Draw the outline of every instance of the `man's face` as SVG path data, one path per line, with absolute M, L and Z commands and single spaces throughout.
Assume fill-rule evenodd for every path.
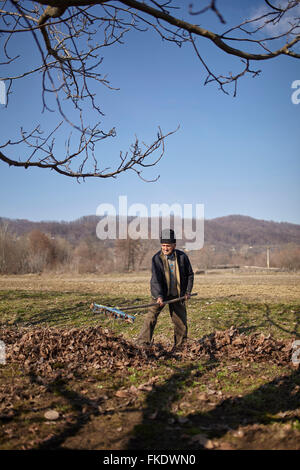
M 165 244 L 161 244 L 161 248 L 164 255 L 171 255 L 174 250 L 176 246 L 176 243 L 169 244 L 163 243 Z

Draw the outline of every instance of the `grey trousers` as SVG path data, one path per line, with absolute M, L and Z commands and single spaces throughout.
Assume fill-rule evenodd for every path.
M 171 318 L 174 328 L 174 346 L 181 346 L 187 337 L 187 315 L 186 311 L 185 302 L 180 301 L 168 305 Z M 145 345 L 150 344 L 152 339 L 157 320 L 160 313 L 164 307 L 160 307 L 158 304 L 151 307 L 146 315 L 144 322 L 137 340 L 137 344 L 141 345 Z M 175 297 L 168 297 L 167 301 L 170 300 Z

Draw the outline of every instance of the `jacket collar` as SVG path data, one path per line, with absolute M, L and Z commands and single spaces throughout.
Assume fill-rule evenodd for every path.
M 161 250 L 159 255 L 161 259 L 163 264 L 166 281 L 167 285 L 168 293 L 169 296 L 170 286 L 170 275 L 168 262 L 162 251 Z M 176 248 L 173 252 L 176 266 L 176 280 L 178 296 L 180 296 L 180 275 L 177 257 L 178 255 Z

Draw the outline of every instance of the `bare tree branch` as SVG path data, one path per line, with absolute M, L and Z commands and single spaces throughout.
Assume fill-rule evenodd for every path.
M 115 168 L 102 168 L 99 150 L 102 140 L 116 137 L 116 129 L 104 130 L 98 122 L 90 126 L 84 123 L 84 111 L 87 106 L 102 118 L 105 114 L 97 100 L 93 88 L 95 82 L 113 90 L 117 90 L 101 72 L 103 59 L 100 55 L 102 49 L 117 43 L 122 44 L 128 32 L 134 30 L 140 34 L 150 29 L 158 33 L 162 39 L 180 47 L 184 44 L 190 44 L 207 74 L 203 84 L 216 83 L 220 90 L 228 94 L 228 88 L 236 97 L 238 81 L 247 74 L 256 77 L 262 72 L 253 68 L 252 61 L 262 62 L 281 56 L 287 56 L 291 59 L 299 59 L 300 25 L 300 0 L 283 0 L 277 5 L 268 0 L 261 0 L 261 8 L 257 10 L 257 15 L 233 25 L 229 24 L 224 32 L 216 32 L 183 19 L 188 15 L 205 17 L 206 13 L 212 12 L 217 17 L 220 29 L 231 20 L 226 13 L 226 2 L 207 0 L 198 8 L 191 4 L 185 13 L 185 5 L 180 7 L 171 0 L 43 0 L 35 1 L 5 0 L 0 3 L 0 34 L 3 39 L 0 66 L 20 65 L 18 72 L 8 73 L 0 79 L 7 82 L 9 95 L 13 93 L 15 82 L 31 75 L 40 75 L 41 82 L 42 111 L 57 112 L 60 121 L 54 129 L 46 135 L 38 125 L 29 133 L 22 129 L 20 139 L 1 144 L 0 160 L 10 165 L 27 168 L 34 167 L 51 169 L 61 174 L 79 179 L 89 177 L 110 178 L 132 169 L 143 180 L 142 170 L 156 165 L 162 157 L 165 147 L 165 138 L 175 132 L 162 133 L 160 128 L 152 144 L 140 144 L 137 136 L 127 152 L 120 151 L 119 162 Z M 241 68 L 235 73 L 215 72 L 205 56 L 203 44 L 207 41 L 227 55 L 236 57 Z M 18 43 L 15 39 L 18 34 L 26 35 L 29 47 L 35 47 L 39 56 L 38 63 L 22 64 L 22 56 L 18 50 Z M 62 124 L 71 126 L 77 138 L 77 143 L 74 149 L 74 136 L 67 138 L 65 155 L 59 155 L 56 143 L 57 133 L 62 131 Z M 69 102 L 78 113 L 76 123 L 68 116 Z M 16 145 L 21 146 L 23 158 L 18 160 L 14 157 Z M 159 156 L 150 161 L 157 150 Z
M 148 180 L 142 176 L 142 169 L 155 166 L 163 156 L 165 151 L 164 142 L 165 138 L 174 133 L 177 129 L 164 135 L 159 127 L 156 139 L 149 145 L 144 143 L 140 144 L 138 137 L 125 154 L 120 151 L 120 163 L 113 171 L 109 168 L 99 169 L 97 160 L 94 155 L 96 143 L 106 137 L 100 136 L 96 126 L 87 133 L 83 128 L 77 150 L 71 153 L 70 150 L 70 143 L 71 137 L 69 137 L 66 143 L 66 155 L 62 158 L 57 158 L 54 151 L 55 141 L 53 137 L 62 124 L 62 121 L 54 130 L 45 137 L 39 126 L 35 128 L 28 134 L 21 128 L 21 138 L 15 142 L 9 141 L 0 147 L 2 149 L 25 143 L 30 150 L 29 154 L 21 160 L 10 158 L 0 150 L 0 160 L 11 166 L 28 168 L 35 167 L 52 170 L 63 175 L 75 178 L 88 178 L 92 177 L 103 178 L 115 178 L 121 173 L 131 170 L 135 172 L 139 177 L 145 181 L 150 182 L 156 181 L 159 177 L 151 180 Z M 77 170 L 72 169 L 70 165 L 78 155 L 85 155 Z M 158 150 L 160 150 L 159 155 L 153 161 L 149 161 L 149 157 Z M 93 157 L 93 165 L 89 161 L 89 157 L 90 153 Z

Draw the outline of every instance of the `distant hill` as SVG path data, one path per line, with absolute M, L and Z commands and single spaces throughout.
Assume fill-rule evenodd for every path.
M 205 239 L 206 243 L 211 244 L 240 245 L 244 244 L 253 246 L 258 245 L 279 245 L 289 243 L 293 243 L 300 244 L 300 225 L 283 222 L 280 223 L 271 221 L 259 220 L 251 217 L 239 215 L 230 215 L 205 221 Z
M 280 223 L 271 221 L 259 220 L 251 217 L 239 215 L 231 215 L 208 220 L 205 219 L 204 232 L 205 245 L 241 246 L 246 245 L 256 246 L 269 245 L 281 245 L 289 243 L 293 243 L 300 244 L 300 225 L 283 222 Z M 48 221 L 34 222 L 24 219 L 16 219 L 0 218 L 0 223 L 4 222 L 8 223 L 9 230 L 19 236 L 27 233 L 35 229 L 37 229 L 54 237 L 60 236 L 75 244 L 80 240 L 90 238 L 95 239 L 96 226 L 100 219 L 98 216 L 85 216 L 71 222 L 61 221 Z
M 96 216 L 86 216 L 70 222 L 62 221 L 47 221 L 35 222 L 24 219 L 16 219 L 0 218 L 0 221 L 7 222 L 9 225 L 9 230 L 18 236 L 23 235 L 35 229 L 48 234 L 54 237 L 57 236 L 63 237 L 72 243 L 78 242 L 81 238 L 95 237 L 96 226 L 100 218 Z

